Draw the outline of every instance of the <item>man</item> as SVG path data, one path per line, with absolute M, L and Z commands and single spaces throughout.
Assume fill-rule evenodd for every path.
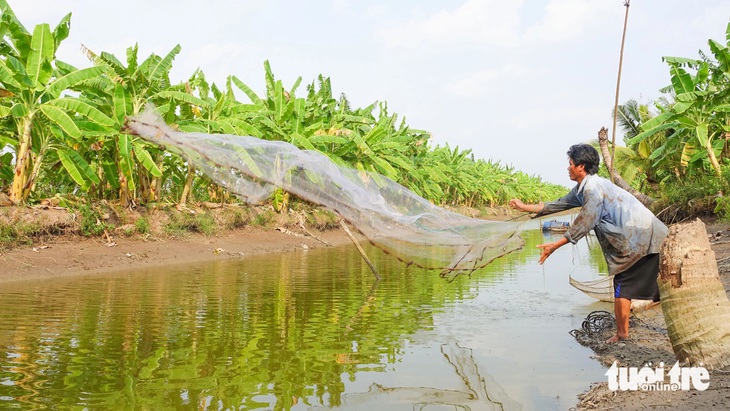
M 616 319 L 617 334 L 605 342 L 612 343 L 628 339 L 631 299 L 646 299 L 659 302 L 657 279 L 659 264 L 659 249 L 668 231 L 667 227 L 633 196 L 608 180 L 596 175 L 600 161 L 598 153 L 591 145 L 578 144 L 570 147 L 567 153 L 569 158 L 568 175 L 577 184 L 567 195 L 555 201 L 544 204 L 527 205 L 518 199 L 512 199 L 509 204 L 514 208 L 541 216 L 577 207 L 582 207 L 569 230 L 556 242 L 538 245 L 542 250 L 539 263 L 543 263 L 555 250 L 569 242 L 575 244 L 592 229 L 595 233 L 607 262 L 609 274 L 614 276 L 614 307 Z

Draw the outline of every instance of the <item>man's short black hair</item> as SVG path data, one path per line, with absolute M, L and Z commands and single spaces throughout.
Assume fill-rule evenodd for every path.
M 575 166 L 584 165 L 585 173 L 592 175 L 597 173 L 600 161 L 599 155 L 596 149 L 590 145 L 586 144 L 577 144 L 570 147 L 567 153 L 568 156 Z

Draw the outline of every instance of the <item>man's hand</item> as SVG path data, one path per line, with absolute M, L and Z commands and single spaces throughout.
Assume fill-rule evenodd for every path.
M 523 211 L 531 213 L 539 213 L 544 207 L 542 202 L 532 205 L 527 205 L 518 199 L 511 199 L 508 204 L 513 208 Z
M 547 243 L 536 246 L 542 249 L 542 252 L 539 260 L 539 264 L 543 264 L 546 259 L 556 250 L 562 246 L 568 243 L 568 241 L 565 237 L 561 237 L 560 239 L 555 242 L 551 243 Z
M 542 252 L 539 260 L 539 264 L 543 264 L 546 259 L 559 247 L 554 244 L 555 243 L 547 243 L 539 245 L 537 247 L 542 249 Z
M 509 205 L 513 208 L 523 211 L 524 211 L 525 205 L 521 200 L 517 199 L 512 199 L 509 201 Z

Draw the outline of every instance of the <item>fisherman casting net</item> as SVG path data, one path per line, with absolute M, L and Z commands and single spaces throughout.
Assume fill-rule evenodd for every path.
M 320 152 L 300 149 L 286 142 L 262 140 L 254 137 L 220 134 L 186 133 L 173 130 L 151 109 L 140 115 L 127 119 L 126 127 L 128 131 L 183 157 L 212 180 L 249 203 L 254 204 L 269 198 L 277 187 L 301 198 L 329 209 L 357 228 L 371 243 L 407 264 L 441 271 L 444 277 L 451 278 L 461 273 L 469 273 L 488 264 L 495 259 L 522 247 L 524 242 L 517 233 L 520 223 L 488 221 L 470 218 L 438 207 L 384 176 L 339 165 Z

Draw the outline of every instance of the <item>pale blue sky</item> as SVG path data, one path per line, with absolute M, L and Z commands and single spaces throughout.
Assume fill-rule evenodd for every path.
M 625 9 L 623 0 L 521 0 L 395 1 L 313 0 L 309 1 L 219 0 L 195 1 L 173 0 L 8 0 L 29 31 L 38 22 L 56 23 L 67 13 L 72 12 L 71 35 L 62 45 L 57 57 L 82 68 L 90 65 L 80 51 L 81 43 L 96 52 L 109 51 L 123 60 L 126 48 L 139 42 L 141 58 L 153 53 L 164 55 L 176 44 L 183 46 L 172 71 L 173 81 L 185 80 L 200 66 L 209 79 L 222 86 L 227 75 L 234 74 L 260 94 L 264 91 L 263 60 L 268 59 L 276 76 L 289 88 L 299 75 L 307 85 L 320 74 L 330 77 L 336 94 L 344 93 L 356 108 L 377 101 L 388 101 L 389 110 L 406 117 L 408 125 L 432 132 L 432 143 L 471 148 L 477 158 L 490 159 L 565 186 L 573 185 L 567 177 L 565 152 L 571 144 L 592 140 L 601 126 L 610 127 Z M 632 98 L 645 102 L 659 97 L 659 89 L 669 83 L 669 74 L 661 56 L 697 57 L 700 49 L 708 51 L 707 39 L 725 42 L 725 29 L 730 17 L 730 0 L 631 0 L 620 96 L 620 103 Z

